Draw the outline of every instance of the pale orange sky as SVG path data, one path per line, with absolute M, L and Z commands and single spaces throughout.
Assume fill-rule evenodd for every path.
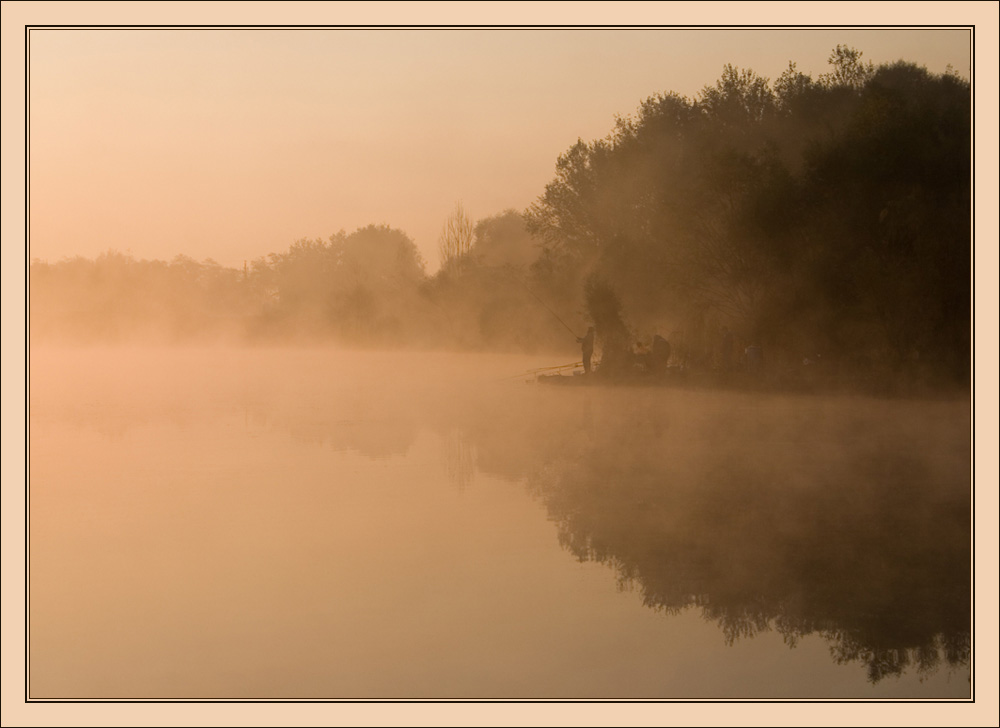
M 826 59 L 837 43 L 856 47 L 875 64 L 904 58 L 940 74 L 949 64 L 969 78 L 971 31 L 858 29 L 408 30 L 32 29 L 30 39 L 30 255 L 48 261 L 116 249 L 143 258 L 169 259 L 180 253 L 229 265 L 286 249 L 295 239 L 320 237 L 378 222 L 403 229 L 415 240 L 432 272 L 437 266 L 437 235 L 458 200 L 475 220 L 511 208 L 524 210 L 553 178 L 555 159 L 579 138 L 590 140 L 610 133 L 616 114 L 629 115 L 646 96 L 672 90 L 691 97 L 716 80 L 727 62 L 775 79 L 791 61 L 815 77 L 829 70 Z

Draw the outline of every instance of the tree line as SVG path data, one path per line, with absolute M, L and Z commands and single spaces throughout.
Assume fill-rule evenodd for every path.
M 179 257 L 168 263 L 110 253 L 93 260 L 33 261 L 30 268 L 32 334 L 130 338 L 144 332 L 179 339 L 228 333 L 243 338 L 327 337 L 356 344 L 444 346 L 532 350 L 574 347 L 567 327 L 582 332 L 601 317 L 616 322 L 597 335 L 608 350 L 661 333 L 671 339 L 676 364 L 709 369 L 718 366 L 723 331 L 733 332 L 738 342 L 762 347 L 772 368 L 817 364 L 844 372 L 968 382 L 971 340 L 971 87 L 953 71 L 937 75 L 904 60 L 875 67 L 856 50 L 839 46 L 830 54 L 830 71 L 814 79 L 791 64 L 773 83 L 751 70 L 726 65 L 720 78 L 691 99 L 671 92 L 652 95 L 630 116 L 619 117 L 606 138 L 577 142 L 558 157 L 554 178 L 526 211 L 510 210 L 473 222 L 459 205 L 443 227 L 439 244 L 442 268 L 429 276 L 413 241 L 401 229 L 373 225 L 323 240 L 301 240 L 240 270 Z
M 544 240 L 540 267 L 553 279 L 602 280 L 620 293 L 623 308 L 641 331 L 665 323 L 676 329 L 692 360 L 711 366 L 723 325 L 789 363 L 808 357 L 855 370 L 910 371 L 962 379 L 969 375 L 971 210 L 970 85 L 953 73 L 934 75 L 912 63 L 864 64 L 859 51 L 838 46 L 829 59 L 834 70 L 814 80 L 791 65 L 773 84 L 751 71 L 727 66 L 719 80 L 693 100 L 669 93 L 648 98 L 633 117 L 620 119 L 609 137 L 588 143 L 580 141 L 559 158 L 556 177 L 527 212 L 528 228 Z

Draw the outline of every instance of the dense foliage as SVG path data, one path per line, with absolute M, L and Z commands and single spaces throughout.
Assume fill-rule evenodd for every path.
M 597 272 L 617 287 L 640 334 L 665 324 L 678 331 L 691 358 L 710 365 L 722 325 L 728 325 L 744 343 L 758 343 L 780 357 L 822 356 L 842 367 L 916 370 L 961 378 L 967 376 L 970 321 L 970 85 L 953 75 L 933 76 L 922 68 L 901 62 L 876 68 L 861 63 L 858 51 L 838 48 L 831 57 L 835 71 L 815 81 L 791 67 L 773 84 L 751 72 L 727 67 L 721 79 L 693 101 L 671 94 L 646 99 L 635 117 L 621 120 L 609 138 L 575 145 L 559 158 L 556 178 L 528 212 L 528 227 L 545 241 L 545 265 L 580 281 Z

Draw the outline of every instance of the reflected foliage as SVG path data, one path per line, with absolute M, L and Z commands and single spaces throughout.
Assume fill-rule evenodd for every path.
M 872 683 L 909 670 L 924 671 L 968 665 L 970 654 L 970 508 L 967 409 L 944 403 L 912 404 L 913 414 L 874 403 L 831 404 L 809 399 L 701 398 L 702 411 L 671 406 L 656 392 L 585 393 L 582 397 L 551 402 L 548 413 L 530 422 L 515 422 L 516 410 L 499 404 L 491 423 L 469 422 L 468 436 L 476 449 L 479 469 L 525 479 L 556 525 L 560 544 L 579 561 L 605 564 L 615 572 L 620 589 L 636 592 L 647 607 L 670 614 L 693 608 L 718 625 L 727 644 L 775 630 L 791 648 L 805 635 L 822 635 L 837 663 L 863 663 Z
M 825 639 L 834 662 L 857 664 L 874 683 L 895 675 L 968 667 L 970 655 L 971 434 L 969 401 L 800 396 L 642 387 L 562 388 L 497 381 L 497 371 L 529 360 L 422 353 L 407 376 L 400 376 L 398 355 L 291 348 L 156 354 L 143 349 L 74 352 L 72 367 L 58 354 L 43 368 L 33 359 L 32 427 L 59 420 L 121 438 L 125 427 L 167 422 L 186 429 L 201 411 L 224 415 L 225 428 L 286 431 L 294 441 L 374 459 L 405 457 L 430 431 L 440 444 L 436 468 L 417 462 L 427 478 L 475 497 L 478 475 L 497 476 L 515 490 L 525 487 L 544 509 L 567 558 L 607 566 L 608 577 L 650 609 L 670 615 L 693 609 L 719 628 L 721 641 L 731 644 L 768 632 L 780 634 L 791 649 L 807 634 Z M 331 471 L 319 473 L 318 482 L 347 491 L 368 486 L 344 477 L 331 458 Z M 299 462 L 282 463 L 273 496 L 280 503 L 286 478 L 296 478 Z M 524 510 L 509 511 L 500 530 L 517 540 Z M 407 482 L 405 489 L 418 501 L 425 495 Z

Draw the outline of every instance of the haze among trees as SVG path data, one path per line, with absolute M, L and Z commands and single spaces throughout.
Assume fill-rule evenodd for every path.
M 873 67 L 857 50 L 838 46 L 830 56 L 830 71 L 814 79 L 791 64 L 775 81 L 729 65 L 692 100 L 670 92 L 652 95 L 601 139 L 575 142 L 557 159 L 554 177 L 526 211 L 507 210 L 473 222 L 459 204 L 442 226 L 440 271 L 429 275 L 415 245 L 404 231 L 377 224 L 321 240 L 303 240 L 237 270 L 180 256 L 169 262 L 139 260 L 113 251 L 92 260 L 32 261 L 30 268 L 31 337 L 99 340 L 228 338 L 253 341 L 330 340 L 356 345 L 571 351 L 576 342 L 543 303 L 580 334 L 601 315 L 617 315 L 623 330 L 603 334 L 647 342 L 655 332 L 670 337 L 676 362 L 707 369 L 718 367 L 723 326 L 732 331 L 738 345 L 761 345 L 774 372 L 816 362 L 853 380 L 899 377 L 964 385 L 969 381 L 971 337 L 971 87 L 954 72 L 938 75 L 905 61 Z M 616 301 L 616 311 L 597 311 L 598 301 Z

